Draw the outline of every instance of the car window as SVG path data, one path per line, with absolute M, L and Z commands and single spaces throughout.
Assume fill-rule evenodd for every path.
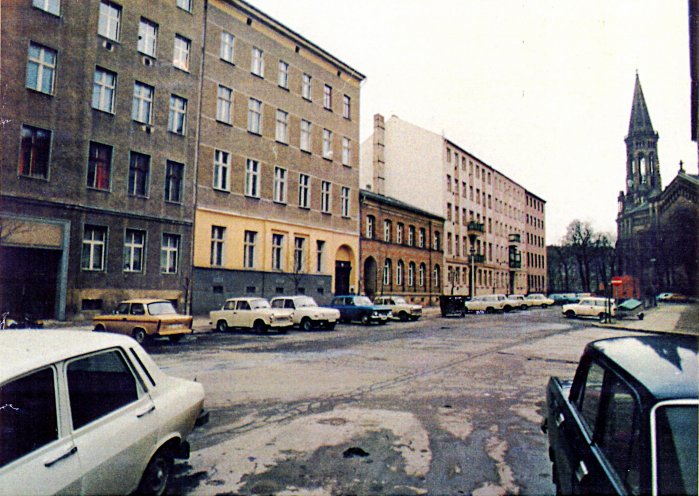
M 131 306 L 127 303 L 120 303 L 115 311 L 115 314 L 125 315 L 129 313 L 129 306 Z
M 655 411 L 656 427 L 655 458 L 657 465 L 657 480 L 658 494 L 662 495 L 681 494 L 697 494 L 698 439 L 697 422 L 698 414 L 697 405 L 668 404 L 660 407 Z
M 0 467 L 5 465 L 58 439 L 58 434 L 54 372 L 52 368 L 46 368 L 8 383 L 0 387 L 0 445 Z
M 368 298 L 364 296 L 362 296 L 354 298 L 354 304 L 357 305 L 371 306 L 373 304 L 372 303 Z
M 604 376 L 604 370 L 599 364 L 592 362 L 588 370 L 584 388 L 580 395 L 578 407 L 584 420 L 587 424 L 589 432 L 593 432 L 598 415 Z
M 270 304 L 272 308 L 284 308 L 285 303 L 286 303 L 284 299 L 275 299 L 271 301 Z
M 289 299 L 284 302 L 284 308 L 291 309 L 295 309 L 294 301 L 291 299 Z
M 167 301 L 168 302 L 156 302 L 148 304 L 149 315 L 172 315 L 178 313 L 171 302 Z
M 236 305 L 236 301 L 226 301 L 224 305 L 224 309 L 227 310 L 234 310 Z
M 630 388 L 613 374 L 607 374 L 610 378 L 607 395 L 607 403 L 601 414 L 600 431 L 596 436 L 598 444 L 602 449 L 606 457 L 615 469 L 620 478 L 624 481 L 630 494 L 639 494 L 640 490 L 639 428 L 639 406 Z
M 240 300 L 242 301 L 238 301 L 237 304 L 236 309 L 239 310 L 250 310 L 250 306 L 248 302 L 244 300 Z
M 133 315 L 145 315 L 145 309 L 143 305 L 144 304 L 132 304 L 130 313 Z
M 138 389 L 136 379 L 127 365 L 123 356 L 116 349 L 92 355 L 72 361 L 68 364 L 67 373 L 69 396 L 73 424 L 73 428 L 77 429 L 118 409 L 138 399 Z

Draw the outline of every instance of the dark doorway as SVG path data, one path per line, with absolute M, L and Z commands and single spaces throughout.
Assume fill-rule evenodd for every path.
M 337 295 L 348 294 L 350 290 L 350 282 L 351 262 L 345 261 L 336 261 L 335 268 L 335 294 Z
M 28 248 L 0 247 L 0 311 L 8 311 L 18 314 L 28 314 L 36 318 L 55 318 L 57 275 L 62 252 L 58 250 L 52 250 Z
M 364 294 L 371 299 L 376 295 L 377 279 L 376 280 L 377 270 L 377 265 L 375 259 L 372 257 L 368 257 L 364 263 Z

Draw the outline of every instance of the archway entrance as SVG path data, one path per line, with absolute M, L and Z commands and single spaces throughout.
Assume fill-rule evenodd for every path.
M 334 294 L 338 295 L 345 294 L 349 294 L 352 290 L 351 284 L 352 262 L 354 259 L 354 253 L 351 247 L 345 245 L 341 245 L 336 252 L 335 263 L 334 288 Z
M 372 257 L 368 257 L 364 263 L 363 272 L 364 276 L 363 285 L 364 292 L 368 297 L 372 299 L 376 295 L 377 270 L 377 265 L 376 260 Z

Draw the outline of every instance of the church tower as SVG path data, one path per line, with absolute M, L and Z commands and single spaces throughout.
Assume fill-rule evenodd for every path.
M 642 90 L 639 77 L 637 72 L 636 77 L 628 134 L 625 140 L 627 152 L 626 190 L 625 199 L 625 207 L 630 208 L 646 203 L 653 197 L 660 193 L 662 189 L 657 150 L 658 134 L 654 131 Z

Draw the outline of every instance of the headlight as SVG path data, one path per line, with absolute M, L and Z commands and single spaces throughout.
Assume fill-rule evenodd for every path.
M 373 317 L 378 317 L 378 315 L 379 315 L 377 311 L 373 311 L 372 314 Z

